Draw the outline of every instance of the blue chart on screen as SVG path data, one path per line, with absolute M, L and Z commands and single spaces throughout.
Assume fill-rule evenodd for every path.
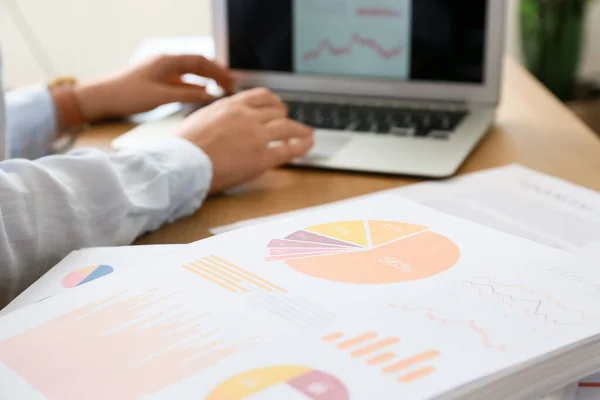
M 294 2 L 294 58 L 295 70 L 300 73 L 317 74 L 329 74 L 402 79 L 408 79 L 410 73 L 411 15 L 411 0 L 303 0 Z

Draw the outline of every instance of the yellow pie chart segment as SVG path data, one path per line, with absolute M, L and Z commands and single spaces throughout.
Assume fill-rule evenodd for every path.
M 385 221 L 368 221 L 370 235 L 373 246 L 377 246 L 423 231 L 427 229 L 425 226 L 405 223 L 401 223 Z
M 242 373 L 222 383 L 209 394 L 206 400 L 235 400 L 267 398 L 272 399 L 286 399 L 329 400 L 350 400 L 348 390 L 340 380 L 333 376 L 321 371 L 300 366 L 272 366 L 253 370 Z
M 360 220 L 356 221 L 334 222 L 310 227 L 305 230 L 307 231 L 327 236 L 331 238 L 343 240 L 343 241 L 363 246 L 368 246 L 368 242 L 366 229 L 364 221 Z

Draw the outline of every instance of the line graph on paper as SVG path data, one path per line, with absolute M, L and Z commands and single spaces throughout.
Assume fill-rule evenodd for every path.
M 379 0 L 372 2 L 361 0 L 307 0 L 294 3 L 294 69 L 299 73 L 347 75 L 407 79 L 410 73 L 411 11 L 411 2 L 407 0 Z
M 488 277 L 476 277 L 470 280 L 461 282 L 459 287 L 471 297 L 499 305 L 514 314 L 520 314 L 545 327 L 561 325 L 581 325 L 589 323 L 595 323 L 600 324 L 600 315 L 593 315 L 581 309 L 567 307 L 552 293 L 536 291 L 523 285 L 511 283 L 498 282 Z
M 391 307 L 409 313 L 415 313 L 422 316 L 426 319 L 442 326 L 459 327 L 464 327 L 478 337 L 484 347 L 502 352 L 506 351 L 506 346 L 495 342 L 491 338 L 492 334 L 487 330 L 479 325 L 479 324 L 475 319 L 463 318 L 454 319 L 442 316 L 443 315 L 431 307 L 413 307 L 402 305 L 391 304 Z
M 495 353 L 513 353 L 525 350 L 546 338 L 550 340 L 559 336 L 595 329 L 596 325 L 600 326 L 600 318 L 584 310 L 567 306 L 553 293 L 535 291 L 527 286 L 506 282 L 499 282 L 491 278 L 483 277 L 476 277 L 458 282 L 438 291 L 436 295 L 423 300 L 416 299 L 410 303 L 393 303 L 389 305 L 391 309 L 397 311 L 406 325 L 412 322 L 426 321 L 434 331 L 440 331 L 448 339 L 453 338 L 461 343 L 477 343 L 483 348 Z

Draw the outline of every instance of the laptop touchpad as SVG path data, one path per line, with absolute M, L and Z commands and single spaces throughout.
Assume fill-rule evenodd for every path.
M 354 135 L 348 132 L 341 132 L 322 130 L 315 130 L 315 143 L 312 149 L 304 158 L 305 161 L 326 159 L 330 158 L 340 150 L 351 140 Z

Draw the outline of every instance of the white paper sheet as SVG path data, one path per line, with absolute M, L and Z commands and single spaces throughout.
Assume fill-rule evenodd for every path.
M 93 248 L 74 251 L 11 302 L 10 304 L 0 311 L 0 316 L 7 314 L 15 310 L 35 303 L 42 300 L 86 284 L 92 279 L 99 279 L 112 274 L 119 275 L 130 267 L 137 267 L 143 270 L 143 264 L 139 264 L 143 260 L 181 247 L 183 245 L 159 245 L 155 246 L 137 246 L 102 248 Z
M 442 182 L 428 182 L 386 191 L 399 194 L 407 198 L 443 212 L 505 232 L 583 256 L 600 256 L 600 194 L 559 179 L 537 172 L 519 165 L 512 165 L 468 175 Z M 211 229 L 211 233 L 218 234 L 284 217 L 291 217 L 312 210 L 317 210 L 323 206 L 243 221 L 229 225 Z
M 384 383 L 380 375 L 362 375 L 362 366 L 351 366 L 344 357 L 314 356 L 322 353 L 319 346 L 310 343 L 286 346 L 303 351 L 284 353 L 266 350 L 264 361 L 300 361 L 342 377 L 359 399 L 366 388 L 388 386 L 395 397 L 416 398 L 455 387 L 477 376 L 451 372 L 449 365 L 462 365 L 462 352 L 456 352 L 454 337 L 469 343 L 469 370 L 485 375 L 599 332 L 595 305 L 600 294 L 600 270 L 576 256 L 445 215 L 390 194 L 323 208 L 301 218 L 286 219 L 213 237 L 162 255 L 117 276 L 113 274 L 0 318 L 0 397 L 30 398 L 34 396 L 87 398 L 113 398 L 118 396 L 190 399 L 202 398 L 222 382 L 238 373 L 244 359 L 251 364 L 263 359 L 243 355 L 275 339 L 335 323 L 336 315 L 355 310 L 353 323 L 340 322 L 339 328 L 352 334 L 371 327 L 359 310 L 367 308 L 371 317 L 393 312 L 416 323 L 394 324 L 408 330 L 384 334 L 403 334 L 419 350 L 435 342 L 449 357 L 436 367 L 446 373 L 433 375 L 413 386 Z M 492 307 L 502 318 L 477 314 L 478 321 L 463 321 L 479 303 Z M 439 319 L 457 322 L 455 328 L 441 336 Z M 255 398 L 274 398 L 260 392 Z M 381 325 L 391 318 L 376 318 Z
M 389 191 L 449 214 L 454 215 L 511 234 L 532 240 L 587 257 L 600 257 L 600 194 L 559 179 L 537 172 L 519 165 L 512 165 L 468 175 L 443 182 L 429 182 L 405 187 Z M 212 234 L 218 234 L 260 223 L 294 216 L 323 206 L 244 221 L 230 225 L 211 229 Z M 551 396 L 546 400 L 574 400 L 577 389 L 577 385 L 571 385 Z M 587 386 L 579 389 L 579 400 L 600 399 L 600 387 Z

